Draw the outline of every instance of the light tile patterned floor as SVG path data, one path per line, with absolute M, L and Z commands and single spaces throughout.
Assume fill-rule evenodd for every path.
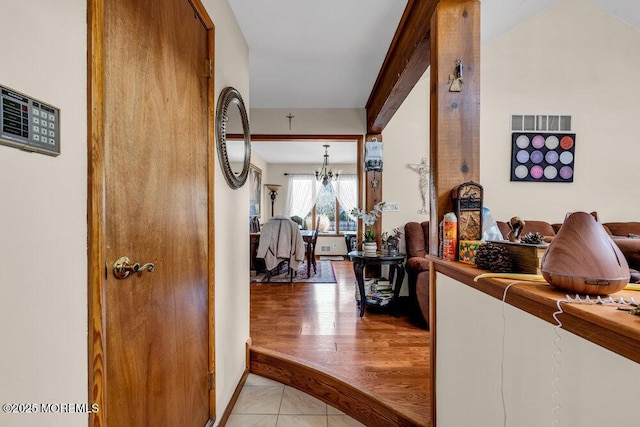
M 334 408 L 313 397 L 293 388 L 269 379 L 252 374 L 250 374 L 241 392 L 226 426 L 232 427 L 356 427 L 364 425 Z

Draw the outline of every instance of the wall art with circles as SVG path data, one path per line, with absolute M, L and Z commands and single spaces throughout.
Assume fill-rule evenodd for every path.
M 574 171 L 576 137 L 574 133 L 515 132 L 514 132 L 512 136 L 511 181 L 544 182 L 573 182 Z

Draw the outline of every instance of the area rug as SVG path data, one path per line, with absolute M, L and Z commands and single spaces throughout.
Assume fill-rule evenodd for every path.
M 327 260 L 316 260 L 317 273 L 313 274 L 313 267 L 311 267 L 311 277 L 307 279 L 307 262 L 305 261 L 300 267 L 297 273 L 293 278 L 293 283 L 336 283 L 336 279 L 333 271 L 332 262 Z M 260 273 L 251 277 L 251 282 L 272 283 L 288 283 L 290 280 L 289 273 L 283 269 L 282 274 L 271 276 L 270 282 L 267 282 L 267 278 L 265 273 Z

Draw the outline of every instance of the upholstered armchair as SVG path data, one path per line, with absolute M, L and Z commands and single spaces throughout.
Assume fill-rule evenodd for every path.
M 411 302 L 412 316 L 418 325 L 428 328 L 429 324 L 429 262 L 426 256 L 428 254 L 429 234 L 429 221 L 420 223 L 416 222 L 410 222 L 405 225 L 405 233 L 407 257 L 405 268 L 408 278 L 409 294 Z

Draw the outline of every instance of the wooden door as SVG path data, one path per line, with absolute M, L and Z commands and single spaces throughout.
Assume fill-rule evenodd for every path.
M 203 426 L 208 422 L 213 394 L 210 390 L 213 351 L 212 325 L 212 225 L 209 218 L 212 206 L 210 124 L 212 91 L 210 59 L 212 32 L 193 5 L 188 0 L 93 0 L 90 6 L 90 21 L 92 25 L 91 97 L 90 192 L 90 362 L 90 401 L 100 403 L 100 413 L 92 415 L 92 425 L 123 426 Z M 131 272 L 125 279 L 117 279 L 113 274 L 114 262 L 121 257 L 128 257 L 131 265 L 153 263 L 153 271 Z

